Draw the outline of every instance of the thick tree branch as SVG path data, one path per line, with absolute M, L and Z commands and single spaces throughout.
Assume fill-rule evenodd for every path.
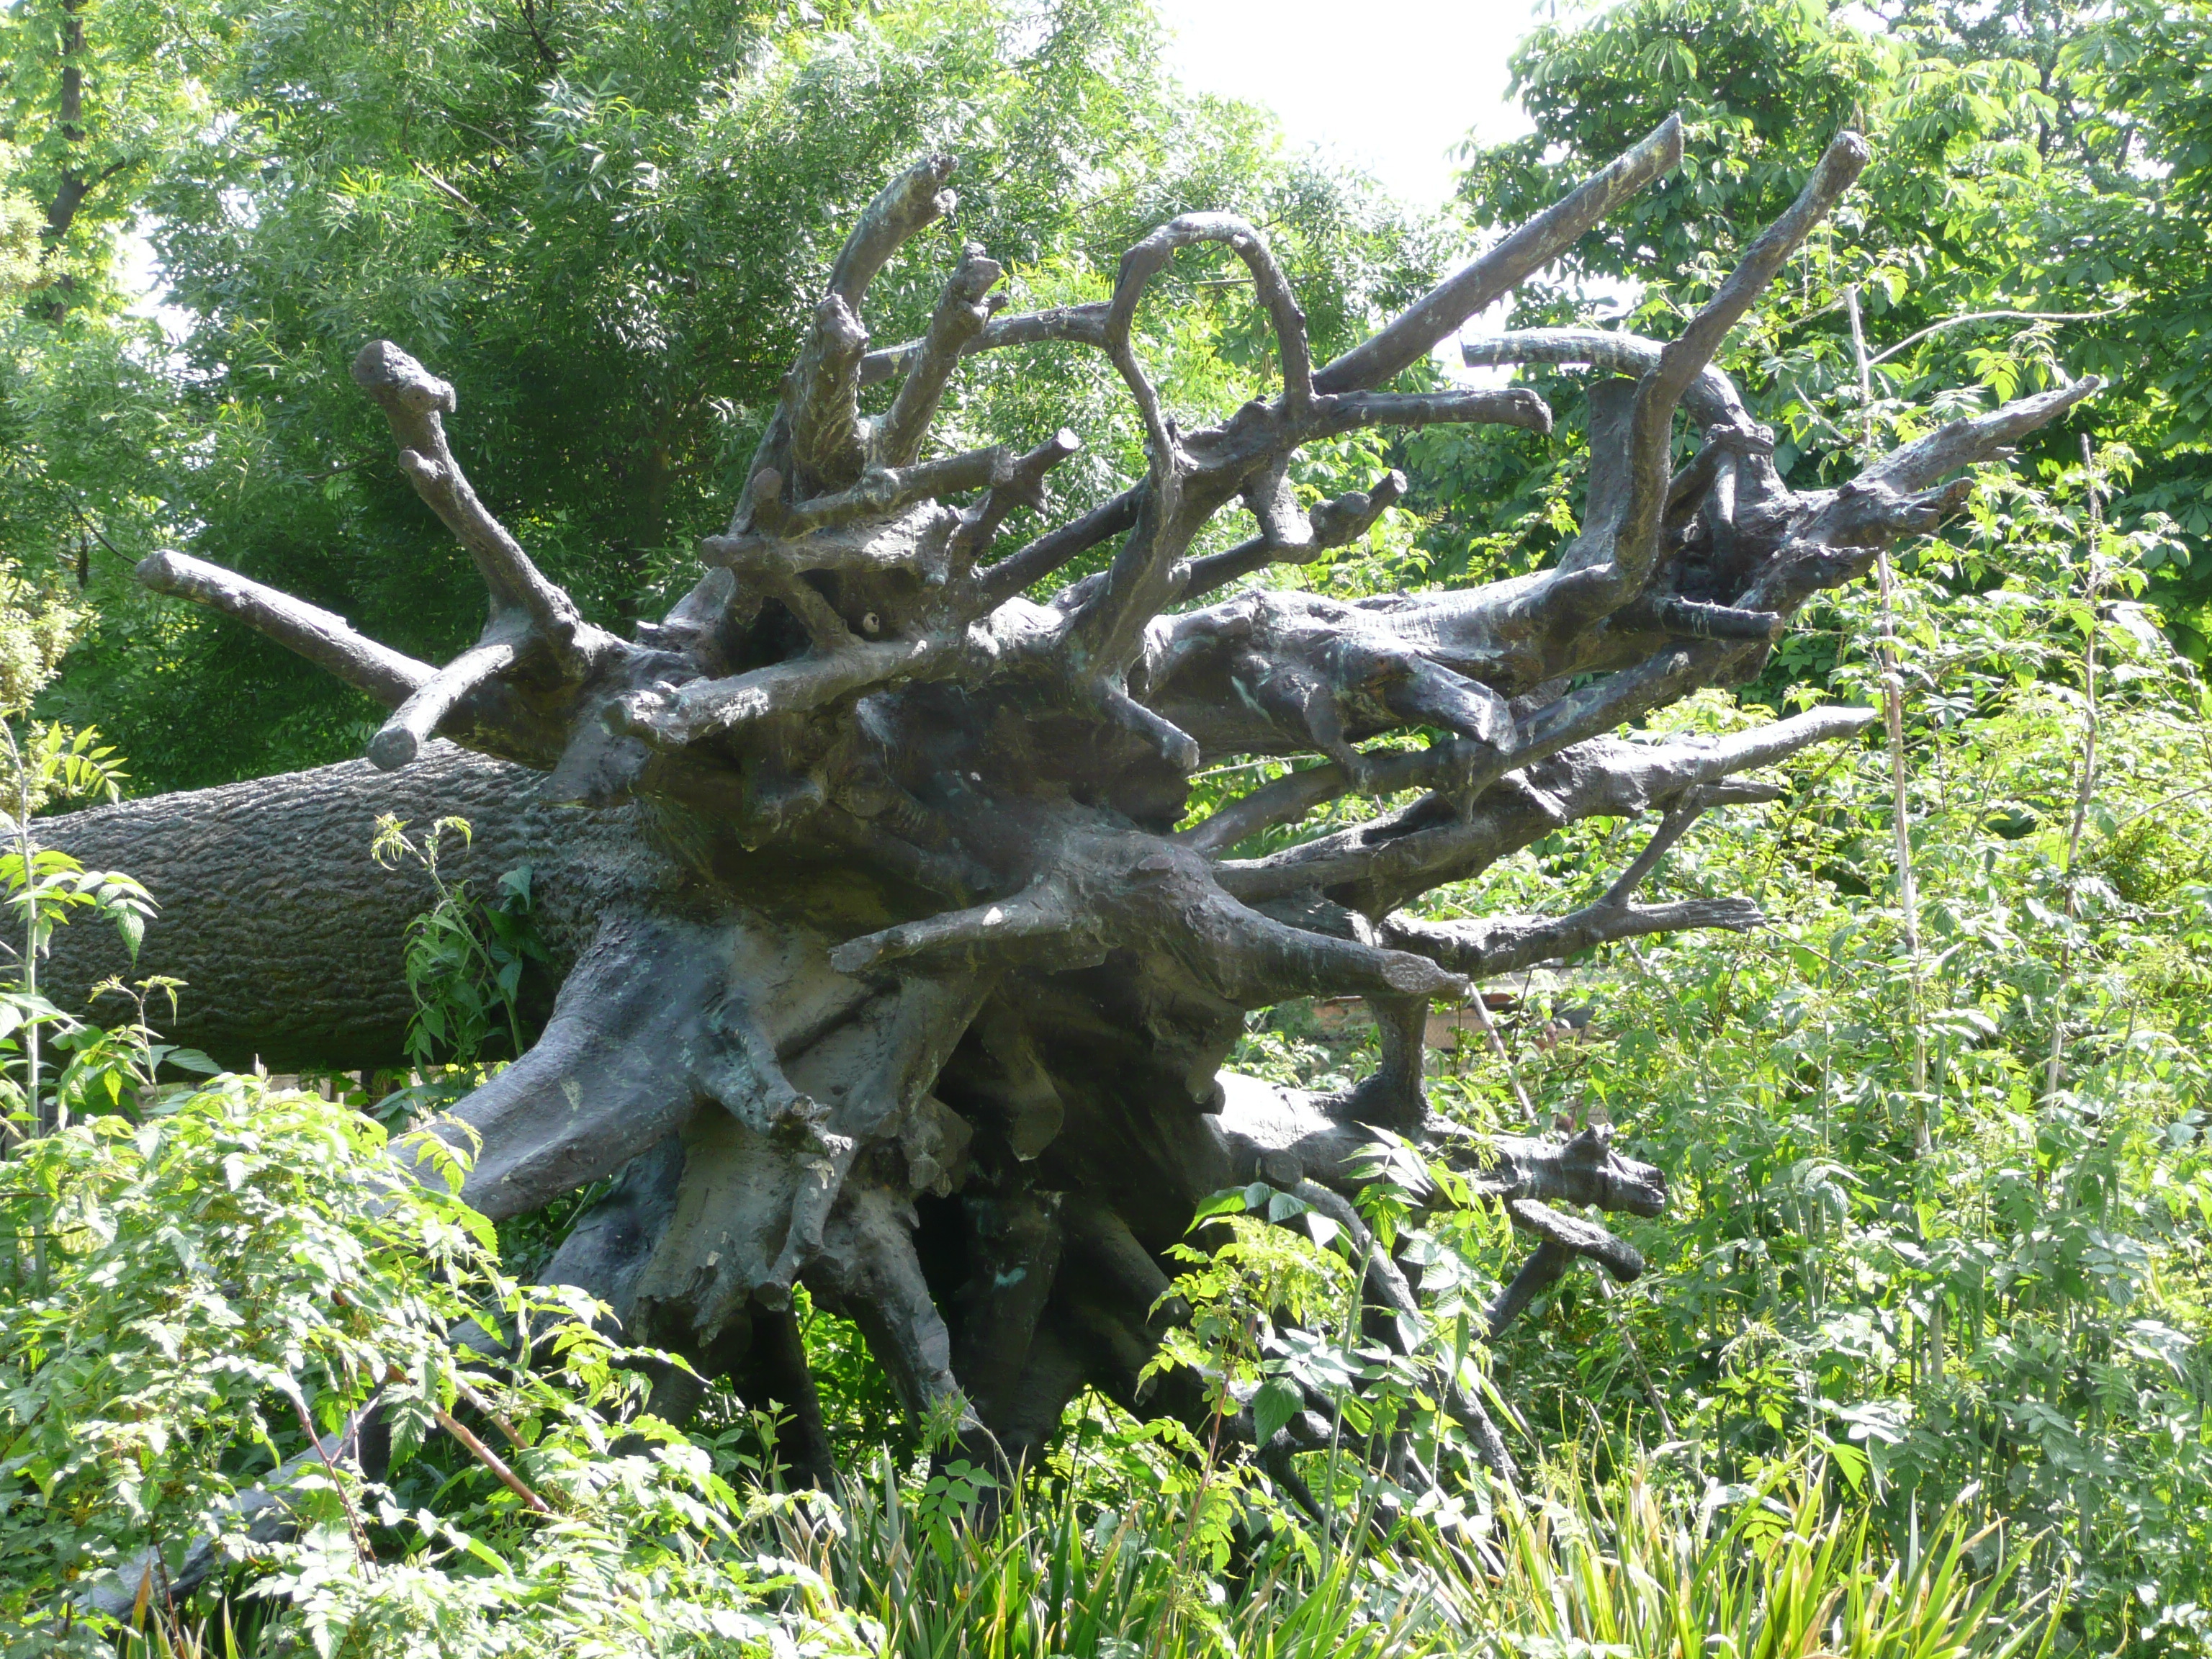
M 1079 451 L 1081 442 L 1072 431 L 1062 428 L 1050 439 L 1013 461 L 1005 478 L 994 480 L 982 502 L 964 516 L 953 541 L 953 578 L 966 578 L 976 559 L 988 550 L 1006 518 L 1018 507 L 1041 514 L 1048 507 L 1043 482 L 1049 472 Z M 981 611 L 994 608 L 1003 597 L 980 593 Z
M 1516 1226 L 1532 1232 L 1545 1242 L 1597 1261 L 1618 1281 L 1629 1282 L 1641 1276 L 1645 1267 L 1640 1253 L 1602 1227 L 1582 1218 L 1562 1213 L 1533 1200 L 1517 1199 L 1508 1201 L 1507 1212 Z
M 928 677 L 948 667 L 958 649 L 958 641 L 942 638 L 857 641 L 848 648 L 787 660 L 728 678 L 690 681 L 672 692 L 638 691 L 606 704 L 608 729 L 662 748 L 680 748 L 713 734 L 760 722 L 775 714 L 804 714 L 864 689 Z
M 1110 355 L 1126 351 L 1135 310 L 1148 284 L 1180 249 L 1203 243 L 1226 245 L 1243 260 L 1252 274 L 1259 299 L 1268 312 L 1277 339 L 1284 387 L 1283 409 L 1296 414 L 1313 400 L 1314 385 L 1304 315 L 1263 235 L 1246 221 L 1224 212 L 1183 215 L 1151 233 L 1124 253 L 1103 327 L 1104 343 Z
M 1521 1315 L 1538 1296 L 1559 1281 L 1575 1261 L 1575 1251 L 1547 1238 L 1543 1240 L 1485 1311 L 1486 1340 L 1494 1344 L 1507 1326 Z
M 1317 807 L 1355 790 L 1352 771 L 1337 762 L 1294 770 L 1224 805 L 1199 824 L 1177 833 L 1176 840 L 1204 854 L 1218 854 L 1264 830 L 1296 821 Z M 1419 750 L 1399 750 L 1366 756 L 1364 788 L 1376 794 L 1389 794 L 1410 787 L 1432 786 L 1478 758 L 1478 745 L 1455 739 Z
M 1384 513 L 1403 499 L 1407 484 L 1404 474 L 1393 470 L 1365 491 L 1352 491 L 1317 505 L 1308 516 L 1308 538 L 1291 545 L 1267 536 L 1251 538 L 1225 551 L 1194 560 L 1178 598 L 1188 601 L 1279 562 L 1309 562 L 1321 553 L 1351 544 L 1366 534 Z
M 1382 386 L 1531 274 L 1554 261 L 1628 198 L 1680 164 L 1682 137 L 1680 116 L 1670 116 L 1660 127 L 1558 204 L 1434 289 L 1391 324 L 1328 365 L 1315 377 L 1317 392 L 1333 393 Z
M 1663 1213 L 1668 1194 L 1664 1176 L 1656 1167 L 1624 1158 L 1613 1146 L 1610 1126 L 1592 1126 L 1562 1141 L 1553 1138 L 1491 1137 L 1480 1155 L 1470 1183 L 1479 1194 L 1503 1202 L 1529 1200 L 1542 1204 L 1580 1206 L 1649 1218 Z
M 1903 495 L 1927 489 L 1950 474 L 1980 463 L 2002 458 L 2009 446 L 2102 390 L 2106 382 L 2093 374 L 2051 391 L 2016 400 L 1990 414 L 1960 419 L 1874 462 L 1861 473 L 1857 481 L 1863 487 L 1879 486 Z
M 343 618 L 206 562 L 170 550 L 149 555 L 135 568 L 137 580 L 155 591 L 191 599 L 237 618 L 386 705 L 399 706 L 432 679 L 437 670 L 356 633 Z
M 414 691 L 377 732 L 368 748 L 369 759 L 381 769 L 392 770 L 410 763 L 461 698 L 514 665 L 528 631 L 519 617 L 508 623 L 495 623 L 490 632 L 496 635 L 458 656 Z
M 1740 898 L 1690 899 L 1640 908 L 1605 902 L 1553 918 L 1510 916 L 1444 925 L 1395 916 L 1382 924 L 1382 939 L 1393 948 L 1423 955 L 1475 981 L 1487 979 L 1551 960 L 1571 957 L 1604 943 L 1658 933 L 1706 928 L 1745 932 L 1765 926 L 1766 918 L 1753 901 Z
M 842 489 L 856 480 L 866 463 L 858 406 L 858 364 L 867 337 L 854 306 L 834 291 L 818 302 L 811 331 L 785 381 L 781 406 L 788 453 L 800 495 Z M 765 500 L 756 494 L 756 516 Z
M 926 337 L 910 364 L 891 407 L 873 434 L 878 464 L 894 466 L 908 464 L 919 453 L 945 387 L 964 349 L 981 334 L 995 307 L 991 291 L 1003 274 L 1003 267 L 971 245 L 948 282 Z
M 1566 366 L 1583 364 L 1637 380 L 1657 368 L 1662 343 L 1638 336 L 1595 329 L 1555 328 L 1511 331 L 1468 337 L 1461 343 L 1462 362 L 1472 368 L 1533 363 Z M 1683 392 L 1683 404 L 1701 425 L 1750 423 L 1740 393 L 1723 369 L 1708 362 Z
M 494 608 L 519 607 L 571 678 L 582 678 L 600 643 L 587 636 L 580 617 L 568 593 L 544 577 L 513 537 L 483 505 L 449 450 L 441 418 L 458 406 L 453 389 L 388 341 L 376 341 L 363 348 L 352 366 L 353 379 L 383 410 L 400 447 L 400 464 L 420 495 L 470 553 L 490 592 Z
M 902 245 L 954 208 L 957 198 L 943 186 L 958 165 L 955 157 L 939 153 L 923 158 L 876 196 L 859 216 L 841 250 L 830 277 L 829 292 L 855 313 L 873 277 Z
M 1069 523 L 1042 535 L 977 574 L 978 588 L 991 605 L 997 605 L 1016 595 L 1085 551 L 1134 526 L 1145 496 L 1142 485 L 1126 490 Z
M 1317 399 L 1306 419 L 1294 428 L 1299 443 L 1310 442 L 1352 431 L 1381 426 L 1419 428 L 1434 424 L 1501 423 L 1548 434 L 1553 428 L 1552 410 L 1535 392 L 1522 386 L 1424 393 L 1349 393 Z
M 1846 131 L 1831 143 L 1802 192 L 1789 210 L 1753 243 L 1735 270 L 1674 341 L 1662 347 L 1658 364 L 1638 382 L 1628 442 L 1630 490 L 1615 538 L 1613 563 L 1624 599 L 1642 589 L 1658 557 L 1660 523 L 1669 482 L 1668 463 L 1674 413 L 1694 380 L 1717 355 L 1727 335 L 1778 275 L 1785 260 L 1833 208 L 1863 169 L 1870 153 L 1857 134 Z
M 1048 879 L 1006 899 L 963 910 L 945 912 L 848 941 L 830 952 L 831 965 L 840 972 L 856 975 L 870 971 L 886 963 L 924 954 L 994 953 L 1039 939 L 1060 939 L 1083 925 L 1089 917 L 1066 884 Z
M 1097 302 L 995 317 L 959 348 L 963 357 L 1000 349 L 1051 343 L 1073 343 L 1103 349 L 1109 301 Z M 858 378 L 861 387 L 879 384 L 906 370 L 926 349 L 927 341 L 910 341 L 866 354 L 861 361 Z
M 1660 823 L 1637 856 L 1610 886 L 1600 902 L 1602 908 L 1626 907 L 1643 882 L 1648 878 L 1662 858 L 1712 804 L 1711 785 L 1686 790 L 1666 808 Z
M 1876 718 L 1873 709 L 1831 707 L 1720 738 L 1637 744 L 1599 738 L 1550 753 L 1540 763 L 1524 763 L 1480 799 L 1465 820 L 1433 797 L 1406 811 L 1253 861 L 1225 861 L 1214 867 L 1224 888 L 1249 903 L 1279 897 L 1310 886 L 1327 890 L 1348 882 L 1376 883 L 1409 895 L 1463 876 L 1559 825 L 1595 814 L 1626 815 L 1693 787 L 1769 764 L 1815 744 L 1856 733 Z
M 779 540 L 794 540 L 811 532 L 891 516 L 915 503 L 1012 482 L 1015 457 L 1005 446 L 994 446 L 905 466 L 874 468 L 855 474 L 845 488 L 835 493 L 817 495 L 794 505 L 780 504 L 775 497 L 782 480 L 772 468 L 754 475 L 754 523 Z M 712 562 L 726 562 L 761 543 L 743 533 L 702 539 L 702 552 Z

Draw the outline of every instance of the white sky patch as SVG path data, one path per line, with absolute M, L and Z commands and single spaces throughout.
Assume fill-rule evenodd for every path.
M 151 243 L 142 228 L 136 226 L 118 234 L 118 263 L 115 269 L 117 281 L 124 291 L 134 296 L 126 308 L 131 313 L 155 319 L 172 346 L 182 341 L 190 331 L 193 319 L 190 312 L 167 302 L 167 289 Z
M 1161 0 L 1160 13 L 1172 33 L 1168 67 L 1186 86 L 1266 106 L 1274 111 L 1292 143 L 1308 144 L 1369 171 L 1410 205 L 1436 208 L 1450 195 L 1457 165 L 1447 155 L 1473 134 L 1486 143 L 1522 135 L 1534 127 L 1506 97 L 1508 54 L 1532 25 L 1546 0 Z
M 1471 139 L 1486 145 L 1527 135 L 1534 126 L 1508 94 L 1510 54 L 1526 33 L 1556 10 L 1554 0 L 1159 0 L 1160 14 L 1172 33 L 1167 67 L 1187 87 L 1265 106 L 1274 112 L 1290 141 L 1372 173 L 1393 194 L 1413 207 L 1441 208 L 1450 199 L 1462 164 L 1451 153 Z M 1500 384 L 1511 377 L 1509 369 L 1466 370 L 1449 342 L 1437 349 L 1437 361 L 1461 385 Z M 1509 303 L 1502 301 L 1468 324 L 1467 334 L 1494 332 L 1503 327 Z

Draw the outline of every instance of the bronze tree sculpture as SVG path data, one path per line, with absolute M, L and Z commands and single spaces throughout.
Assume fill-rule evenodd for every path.
M 1660 852 L 1706 808 L 1776 793 L 1741 775 L 1864 724 L 1865 710 L 1820 709 L 1725 739 L 1628 742 L 1613 734 L 1656 706 L 1755 673 L 1791 612 L 1962 501 L 1960 474 L 2091 393 L 2087 380 L 1941 428 L 1830 489 L 1792 492 L 1714 353 L 1867 159 L 1850 133 L 1674 341 L 1576 330 L 1504 333 L 1467 349 L 1471 362 L 1590 365 L 1588 510 L 1553 568 L 1470 590 L 1340 600 L 1236 584 L 1361 536 L 1405 487 L 1396 475 L 1304 512 L 1286 478 L 1300 446 L 1359 428 L 1495 421 L 1547 431 L 1549 409 L 1522 386 L 1406 394 L 1382 388 L 1679 161 L 1674 119 L 1335 362 L 1312 364 L 1298 303 L 1257 229 L 1224 214 L 1179 217 L 1127 252 L 1108 302 L 1000 316 L 997 264 L 972 249 L 954 270 L 923 340 L 872 352 L 858 314 L 871 279 L 899 246 L 948 210 L 949 157 L 926 159 L 876 198 L 842 248 L 727 531 L 700 543 L 705 574 L 669 615 L 625 641 L 588 623 L 477 499 L 446 443 L 453 392 L 390 343 L 370 344 L 353 373 L 388 416 L 408 477 L 473 557 L 490 594 L 482 640 L 441 669 L 384 648 L 330 614 L 185 556 L 156 554 L 142 577 L 258 628 L 393 709 L 362 764 L 80 815 L 52 827 L 58 845 L 142 873 L 167 906 L 147 963 L 194 983 L 193 1037 L 223 1054 L 352 1065 L 388 1058 L 403 1011 L 393 961 L 413 896 L 368 878 L 360 851 L 373 811 L 468 816 L 484 860 L 530 859 L 564 981 L 540 1040 L 457 1109 L 482 1146 L 465 1194 L 494 1218 L 517 1214 L 619 1173 L 546 1270 L 607 1299 L 629 1332 L 793 1413 L 793 1459 L 817 1477 L 834 1468 L 790 1306 L 794 1284 L 850 1316 L 913 1410 L 952 1413 L 1018 1459 L 1041 1445 L 1086 1384 L 1140 1413 L 1199 1412 L 1194 1384 L 1139 1385 L 1166 1310 L 1163 1255 L 1212 1190 L 1260 1179 L 1340 1217 L 1368 1126 L 1434 1137 L 1420 1073 L 1427 1006 L 1489 975 L 1641 933 L 1761 923 L 1749 901 L 1632 902 Z M 1018 503 L 1037 508 L 1075 438 L 932 455 L 932 416 L 966 356 L 1039 341 L 1105 353 L 1143 420 L 1148 470 L 1106 503 L 1010 550 L 1000 530 Z M 1224 243 L 1243 260 L 1273 326 L 1281 391 L 1195 431 L 1170 417 L 1131 341 L 1146 287 L 1183 246 Z M 1581 1255 L 1624 1280 L 1642 1271 L 1634 1249 L 1577 1209 L 1658 1214 L 1666 1183 L 1595 1129 L 1458 1147 L 1534 1249 L 1490 1313 L 1493 1334 Z M 1598 903 L 1571 915 L 1428 923 L 1402 908 L 1578 818 L 1662 813 L 1653 842 Z M 1365 998 L 1382 1036 L 1381 1069 L 1342 1097 L 1306 1096 L 1219 1071 L 1251 1010 L 1316 993 Z M 1323 757 L 1179 830 L 1194 769 L 1236 755 Z M 1230 851 L 1349 792 L 1414 803 L 1261 858 Z M 1366 1293 L 1384 1310 L 1411 1297 L 1401 1267 L 1370 1241 Z M 1209 519 L 1241 507 L 1255 532 L 1229 551 L 1188 556 Z M 1024 596 L 1072 561 L 1112 542 L 1110 563 L 1041 603 Z M 1495 1470 L 1511 1461 L 1476 1401 L 1449 1402 Z M 1313 1426 L 1298 1419 L 1260 1449 L 1277 1466 Z M 1362 740 L 1411 727 L 1427 746 L 1362 751 Z M 896 381 L 886 413 L 861 416 L 862 389 Z M 90 938 L 68 942 L 82 978 L 104 969 Z M 1702 440 L 1670 471 L 1678 411 Z

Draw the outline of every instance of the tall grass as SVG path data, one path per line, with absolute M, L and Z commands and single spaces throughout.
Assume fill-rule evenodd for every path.
M 1013 1494 L 995 1529 L 970 1528 L 957 1510 L 903 1492 L 885 1468 L 835 1505 L 775 1504 L 761 1518 L 763 1547 L 798 1565 L 854 1618 L 854 1635 L 884 1659 L 1291 1659 L 1291 1656 L 1599 1655 L 1622 1659 L 2044 1659 L 2055 1626 L 2051 1606 L 2003 1605 L 2010 1579 L 2000 1538 L 1954 1509 L 1900 1559 L 1881 1549 L 1864 1514 L 1829 1501 L 1818 1474 L 1700 1494 L 1666 1490 L 1648 1468 L 1595 1485 L 1557 1472 L 1535 1492 L 1481 1516 L 1441 1518 L 1365 1512 L 1343 1547 L 1324 1553 L 1284 1533 L 1261 1542 L 1233 1577 L 1208 1580 L 1183 1565 L 1185 1517 L 1157 1495 L 1119 1507 L 1082 1500 L 1071 1485 L 1044 1496 Z
M 1808 1659 L 1830 1653 L 1856 1659 L 2043 1659 L 2055 1628 L 2051 1607 L 2004 1601 L 2011 1578 L 1995 1528 L 1973 1529 L 1960 1509 L 1951 1510 L 1900 1559 L 1878 1547 L 1868 1516 L 1829 1504 L 1817 1480 L 1698 1497 L 1663 1494 L 1643 1470 L 1597 1486 L 1553 1477 L 1541 1498 L 1500 1510 L 1498 1527 L 1472 1551 L 1430 1552 L 1449 1589 L 1441 1599 L 1476 1646 L 1575 1653 L 1594 1648 L 1620 1656 L 1729 1656 L 1731 1659 Z
M 1820 1469 L 1777 1472 L 1759 1486 L 1683 1491 L 1638 1467 L 1600 1484 L 1553 1469 L 1534 1492 L 1485 1513 L 1443 1517 L 1365 1510 L 1334 1550 L 1284 1532 L 1261 1541 L 1232 1577 L 1212 1579 L 1188 1569 L 1186 1517 L 1157 1492 L 1117 1508 L 1071 1484 L 1011 1494 L 995 1528 L 971 1526 L 972 1510 L 901 1481 L 889 1458 L 834 1502 L 811 1494 L 762 1496 L 747 1524 L 780 1620 L 809 1656 L 912 1659 L 1414 1659 L 1465 1655 L 1518 1659 L 2047 1659 L 2057 1627 L 2057 1601 L 2015 1600 L 2001 1538 L 1952 1509 L 1899 1557 L 1883 1549 L 1863 1512 L 1830 1500 Z M 297 1650 L 265 1626 L 264 1604 L 251 1603 L 238 1626 L 225 1610 L 174 1644 L 158 1628 L 122 1644 L 131 1659 L 258 1659 Z M 716 1652 L 669 1632 L 664 1644 L 630 1630 L 595 1651 L 642 1654 Z M 756 1639 L 727 1644 L 730 1654 L 758 1650 Z

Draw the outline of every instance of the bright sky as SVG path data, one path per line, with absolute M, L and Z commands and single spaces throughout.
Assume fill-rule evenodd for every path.
M 1170 64 L 1186 86 L 1270 106 L 1293 142 L 1316 145 L 1374 173 L 1394 193 L 1414 205 L 1437 206 L 1448 197 L 1455 167 L 1446 155 L 1473 132 L 1486 143 L 1521 135 L 1529 125 L 1505 100 L 1507 54 L 1551 0 L 1158 0 L 1160 12 L 1176 36 Z

